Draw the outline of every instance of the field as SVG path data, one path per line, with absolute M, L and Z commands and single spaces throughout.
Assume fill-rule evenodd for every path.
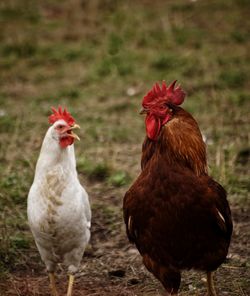
M 49 0 L 8 0 L 0 4 L 0 186 L 0 296 L 49 296 L 48 279 L 27 224 L 26 209 L 27 194 L 32 183 L 35 165 L 43 138 L 48 126 L 48 117 L 51 106 L 66 106 L 81 126 L 80 135 L 81 141 L 76 143 L 77 166 L 80 179 L 90 195 L 93 216 L 91 242 L 82 261 L 81 269 L 76 281 L 74 295 L 145 296 L 162 295 L 163 290 L 160 284 L 146 271 L 136 250 L 126 239 L 122 215 L 122 201 L 124 194 L 140 171 L 141 145 L 145 135 L 144 118 L 138 114 L 142 98 L 155 82 L 165 80 L 169 83 L 177 78 L 188 95 L 183 107 L 194 115 L 206 139 L 210 174 L 227 189 L 234 222 L 234 233 L 227 261 L 216 271 L 216 283 L 219 295 L 240 296 L 250 295 L 250 231 L 249 167 L 250 151 L 249 134 L 250 86 L 249 74 L 250 70 L 250 2 L 246 0 L 170 0 L 166 1 L 76 0 L 63 1 Z M 204 273 L 184 272 L 181 288 L 181 296 L 205 295 Z M 62 296 L 66 292 L 66 272 L 58 270 L 58 286 Z

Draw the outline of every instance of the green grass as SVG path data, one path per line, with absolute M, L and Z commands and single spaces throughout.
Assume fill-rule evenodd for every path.
M 92 163 L 87 160 L 83 159 L 82 161 L 78 162 L 78 167 L 79 171 L 82 171 L 90 180 L 103 181 L 107 179 L 110 175 L 111 168 L 110 168 L 108 164 L 102 162 L 98 163 Z
M 130 178 L 128 174 L 129 173 L 127 173 L 123 171 L 118 171 L 114 173 L 110 176 L 109 180 L 110 184 L 116 187 L 121 187 L 128 184 L 130 180 Z
M 0 135 L 0 207 L 5 210 L 0 221 L 0 258 L 3 262 L 0 271 L 12 270 L 24 259 L 16 255 L 23 251 L 28 252 L 34 247 L 26 222 L 26 198 L 31 185 L 36 161 L 44 135 L 48 127 L 47 117 L 51 106 L 66 105 L 82 128 L 79 133 L 82 142 L 76 144 L 78 171 L 90 194 L 96 195 L 97 188 L 104 192 L 111 190 L 121 203 L 122 197 L 129 185 L 136 177 L 140 169 L 140 149 L 145 134 L 144 118 L 138 115 L 142 98 L 156 81 L 177 79 L 188 94 L 184 107 L 193 114 L 207 138 L 210 173 L 228 189 L 230 201 L 234 204 L 240 203 L 244 209 L 249 202 L 249 184 L 247 176 L 246 161 L 238 164 L 237 159 L 243 149 L 249 149 L 249 111 L 250 107 L 249 60 L 249 4 L 248 0 L 190 1 L 158 1 L 153 4 L 149 1 L 108 1 L 75 1 L 73 6 L 67 1 L 48 0 L 44 1 L 15 0 L 1 4 L 0 11 L 1 28 L 0 37 Z M 100 197 L 93 199 L 99 209 L 103 203 Z M 128 92 L 131 88 L 135 90 L 135 94 Z

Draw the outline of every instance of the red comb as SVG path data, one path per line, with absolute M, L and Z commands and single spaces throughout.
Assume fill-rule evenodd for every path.
M 75 121 L 75 120 L 68 111 L 64 107 L 64 112 L 61 106 L 59 106 L 57 111 L 54 107 L 51 107 L 51 108 L 53 112 L 54 113 L 49 116 L 49 123 L 53 124 L 57 121 L 62 119 L 71 126 L 74 125 Z
M 164 80 L 162 83 L 162 87 L 157 83 L 154 85 L 152 89 L 148 92 L 146 96 L 144 96 L 142 104 L 144 108 L 146 108 L 150 107 L 150 105 L 154 104 L 157 102 L 167 102 L 171 103 L 175 105 L 181 105 L 183 102 L 186 95 L 185 93 L 180 86 L 175 87 L 176 81 L 178 80 L 174 80 L 167 88 L 167 86 Z

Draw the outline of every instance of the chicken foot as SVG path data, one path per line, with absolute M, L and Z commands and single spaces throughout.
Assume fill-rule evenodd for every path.
M 72 296 L 73 287 L 74 281 L 74 275 L 70 274 L 69 277 L 68 288 L 67 292 L 67 296 Z
M 51 295 L 54 296 L 58 296 L 57 289 L 56 291 L 55 278 L 55 274 L 53 273 L 49 273 L 50 286 L 51 290 Z
M 213 279 L 213 273 L 211 272 L 207 272 L 207 284 L 208 296 L 217 296 Z

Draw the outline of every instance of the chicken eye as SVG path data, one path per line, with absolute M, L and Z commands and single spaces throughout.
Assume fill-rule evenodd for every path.
M 59 126 L 56 128 L 61 129 L 63 128 L 63 125 L 57 125 Z

